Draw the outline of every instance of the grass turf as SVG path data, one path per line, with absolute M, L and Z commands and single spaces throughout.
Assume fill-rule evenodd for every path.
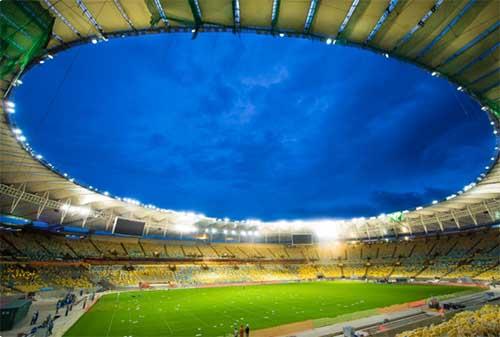
M 68 337 L 96 336 L 119 337 L 129 336 L 138 337 L 174 336 L 179 337 L 222 336 L 232 332 L 233 324 L 250 324 L 251 329 L 260 329 L 305 320 L 332 317 L 359 311 L 388 306 L 471 289 L 467 287 L 424 285 L 395 285 L 340 281 L 320 282 L 210 288 L 123 292 L 104 296 L 63 336 Z

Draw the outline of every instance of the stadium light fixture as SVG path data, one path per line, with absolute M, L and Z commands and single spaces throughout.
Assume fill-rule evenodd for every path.
M 92 44 L 97 44 L 98 40 L 97 42 L 97 39 L 93 38 L 91 41 Z
M 462 86 L 458 86 L 457 89 L 459 91 L 463 91 L 463 87 Z
M 434 71 L 430 74 L 434 77 L 435 77 L 439 76 L 439 72 Z
M 15 103 L 11 101 L 5 101 L 5 106 L 9 108 L 15 108 Z
M 217 229 L 216 228 L 212 228 L 211 231 L 212 234 L 216 234 L 217 233 Z
M 236 235 L 236 231 L 234 230 L 232 230 L 231 233 L 232 235 Z
M 20 142 L 24 142 L 26 141 L 26 137 L 23 135 L 18 135 L 17 138 Z
M 107 191 L 105 191 L 104 194 L 105 196 L 109 196 L 109 192 Z
M 177 232 L 184 233 L 192 233 L 197 231 L 196 227 L 192 225 L 182 224 L 177 224 L 174 228 Z
M 387 53 L 384 54 L 385 58 L 389 58 L 389 54 Z
M 433 205 L 438 203 L 438 201 L 437 200 L 433 200 L 432 203 Z
M 51 61 L 54 57 L 50 54 L 47 54 L 47 58 L 51 59 Z
M 246 231 L 240 231 L 240 235 L 242 236 L 246 236 L 247 235 Z
M 228 234 L 228 230 L 226 229 L 224 229 L 223 232 L 224 235 L 227 235 Z
M 417 212 L 418 210 L 422 210 L 424 208 L 421 206 L 417 206 L 419 207 L 416 207 Z
M 284 33 L 280 33 L 279 35 L 282 39 L 285 35 Z
M 14 134 L 18 135 L 22 134 L 22 130 L 18 128 L 16 128 L 12 130 Z
M 329 45 L 331 45 L 333 41 L 331 38 L 327 38 L 326 40 L 326 44 Z
M 37 157 L 36 158 L 39 160 L 43 159 L 43 156 L 39 154 L 35 156 Z
M 46 62 L 44 60 L 40 60 L 39 62 L 40 64 L 44 64 Z
M 18 86 L 23 84 L 23 81 L 19 79 L 18 78 L 15 82 L 15 86 Z

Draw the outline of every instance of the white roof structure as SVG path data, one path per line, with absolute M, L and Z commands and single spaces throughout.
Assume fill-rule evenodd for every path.
M 329 44 L 354 45 L 419 65 L 435 75 L 445 77 L 479 101 L 490 118 L 498 145 L 500 128 L 498 107 L 500 88 L 498 78 L 499 7 L 495 0 L 477 2 L 472 5 L 467 1 L 385 1 L 344 1 L 334 6 L 327 0 L 296 1 L 264 0 L 257 6 L 254 0 L 243 0 L 154 2 L 159 8 L 148 7 L 145 1 L 106 0 L 97 2 L 86 0 L 41 0 L 38 10 L 52 20 L 46 45 L 40 54 L 31 56 L 28 64 L 15 66 L 2 73 L 0 119 L 0 212 L 50 223 L 108 231 L 116 216 L 146 221 L 146 234 L 164 235 L 170 231 L 193 231 L 194 227 L 270 231 L 308 231 L 320 228 L 333 228 L 339 238 L 371 238 L 389 235 L 403 235 L 460 229 L 500 222 L 500 166 L 498 162 L 498 147 L 490 165 L 478 179 L 445 200 L 411 210 L 369 218 L 264 223 L 256 221 L 235 221 L 212 218 L 199 214 L 166 210 L 111 196 L 104 192 L 79 184 L 71 177 L 59 172 L 31 149 L 29 142 L 11 120 L 16 104 L 8 99 L 14 85 L 18 85 L 20 77 L 30 66 L 49 59 L 58 52 L 82 43 L 99 43 L 110 38 L 159 32 L 164 33 L 186 32 L 194 35 L 205 32 L 232 31 L 236 33 L 250 31 L 282 37 L 308 38 Z M 33 16 L 25 27 L 11 19 L 8 24 L 15 30 L 8 42 L 14 51 L 6 60 L 26 54 L 22 38 L 31 35 L 30 25 L 41 27 L 40 16 Z M 18 10 L 28 17 L 33 9 L 20 2 L 14 7 L 6 7 L 5 15 Z M 4 0 L 0 6 L 8 6 Z

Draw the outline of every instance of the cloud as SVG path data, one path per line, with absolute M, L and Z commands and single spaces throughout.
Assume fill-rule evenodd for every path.
M 198 211 L 217 217 L 256 217 L 262 219 L 369 216 L 417 206 L 445 197 L 472 181 L 489 161 L 494 142 L 486 116 L 472 100 L 450 87 L 448 83 L 413 66 L 354 48 L 334 47 L 303 40 L 277 39 L 263 36 L 200 34 L 194 42 L 186 35 L 167 35 L 113 40 L 98 46 L 81 46 L 60 54 L 52 61 L 29 72 L 14 93 L 19 113 L 15 115 L 33 147 L 61 169 L 82 180 L 114 194 L 133 197 L 163 207 Z M 37 112 L 47 107 L 75 55 L 76 60 L 47 114 L 43 127 L 39 127 Z M 127 58 L 116 59 L 116 54 L 127 54 Z

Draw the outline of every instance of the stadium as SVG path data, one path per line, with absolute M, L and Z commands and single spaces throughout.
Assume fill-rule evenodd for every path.
M 0 0 L 0 88 L 2 97 L 0 135 L 0 242 L 1 336 L 197 336 L 401 336 L 500 336 L 500 235 L 500 143 L 499 20 L 500 8 L 497 0 L 375 0 L 338 1 L 334 0 L 42 0 L 36 1 Z M 24 76 L 68 51 L 86 44 L 100 49 L 107 41 L 135 36 L 138 40 L 154 34 L 182 34 L 196 41 L 203 35 L 216 34 L 257 34 L 275 39 L 303 39 L 334 48 L 357 48 L 364 52 L 415 65 L 475 100 L 488 121 L 495 144 L 493 157 L 477 179 L 444 199 L 408 209 L 375 216 L 338 219 L 260 221 L 253 219 L 232 219 L 219 215 L 167 209 L 118 196 L 78 181 L 41 156 L 16 123 L 20 103 L 12 97 L 23 85 Z M 39 111 L 22 111 L 33 116 Z

